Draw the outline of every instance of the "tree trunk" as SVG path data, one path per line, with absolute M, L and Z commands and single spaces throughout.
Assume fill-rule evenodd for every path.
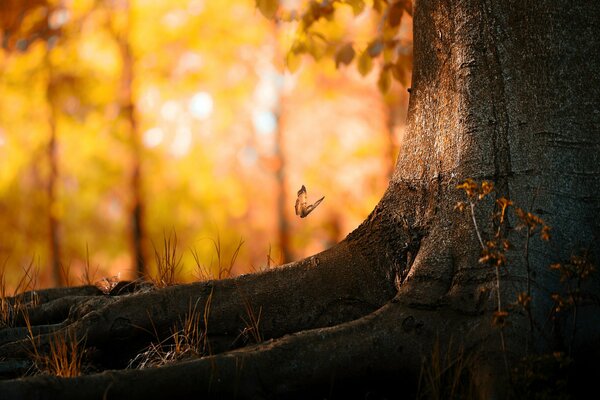
M 195 304 L 209 312 L 201 326 L 209 343 L 207 356 L 156 368 L 110 371 L 71 379 L 38 377 L 0 382 L 0 391 L 8 398 L 30 397 L 143 398 L 163 393 L 186 398 L 194 395 L 252 397 L 396 396 L 400 393 L 447 397 L 466 396 L 466 378 L 482 398 L 502 398 L 520 393 L 519 375 L 510 375 L 521 357 L 562 350 L 575 359 L 579 372 L 597 373 L 584 363 L 597 360 L 600 335 L 597 274 L 583 277 L 581 271 L 599 258 L 600 116 L 600 23 L 600 2 L 466 0 L 418 1 L 414 9 L 414 68 L 407 132 L 389 188 L 371 215 L 341 243 L 324 252 L 273 271 L 226 280 L 179 286 L 100 301 L 71 311 L 66 330 L 87 340 L 85 345 L 111 358 L 150 342 L 152 334 L 164 339 L 170 327 Z M 455 187 L 467 178 L 495 181 L 495 198 L 505 197 L 541 216 L 552 229 L 550 245 L 518 227 L 527 218 L 510 215 L 507 224 L 498 225 L 499 202 L 473 197 L 473 214 L 456 211 L 454 206 L 466 196 Z M 496 267 L 477 262 L 496 234 L 512 243 L 505 266 Z M 0 358 L 22 358 L 26 340 L 0 345 Z M 561 290 L 563 298 L 573 300 L 567 318 L 559 318 L 556 308 L 569 306 L 551 293 Z M 260 332 L 261 344 L 247 345 L 252 340 L 238 340 L 250 331 Z M 522 292 L 532 297 L 520 307 L 510 306 Z M 558 275 L 568 267 L 575 274 L 561 282 Z M 251 314 L 261 314 L 260 323 L 248 324 Z M 41 347 L 51 336 L 41 335 Z M 564 284 L 577 283 L 578 292 Z
M 134 270 L 137 278 L 147 276 L 146 266 L 148 259 L 147 241 L 145 227 L 145 205 L 143 196 L 142 179 L 142 148 L 138 123 L 135 107 L 135 102 L 133 90 L 134 78 L 134 57 L 130 42 L 131 14 L 129 2 L 124 0 L 119 11 L 126 14 L 127 22 L 123 32 L 116 35 L 122 61 L 121 96 L 121 114 L 128 126 L 128 137 L 131 150 L 131 163 L 130 182 L 131 188 L 130 221 L 129 226 Z
M 47 193 L 48 209 L 48 231 L 50 262 L 52 281 L 55 286 L 61 286 L 68 277 L 63 277 L 61 262 L 60 215 L 59 201 L 57 197 L 57 188 L 59 180 L 58 161 L 57 120 L 57 106 L 56 102 L 57 90 L 57 84 L 53 66 L 49 58 L 49 48 L 45 57 L 45 62 L 48 73 L 48 80 L 46 90 L 46 99 L 49 111 L 48 117 L 49 135 L 49 139 L 47 147 L 47 154 L 49 170 L 46 189 Z
M 281 105 L 279 104 L 279 109 L 275 111 L 277 123 L 275 134 L 275 147 L 274 156 L 276 160 L 276 168 L 275 173 L 277 197 L 277 228 L 278 242 L 281 249 L 281 257 L 282 263 L 289 263 L 293 258 L 290 244 L 288 214 L 287 210 L 291 202 L 288 195 L 287 186 L 288 184 L 286 175 L 287 165 L 284 142 L 284 128 L 281 124 L 282 120 L 281 115 Z M 283 96 L 280 95 L 280 102 L 284 101 Z

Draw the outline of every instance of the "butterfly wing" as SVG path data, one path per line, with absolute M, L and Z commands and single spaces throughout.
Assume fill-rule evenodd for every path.
M 324 196 L 318 200 L 313 204 L 307 206 L 307 207 L 304 211 L 304 215 L 301 215 L 302 218 L 306 217 L 308 215 L 324 200 Z
M 295 206 L 295 211 L 296 215 L 303 217 L 305 216 L 305 212 L 307 205 L 307 194 L 306 189 L 304 185 L 302 185 L 301 189 L 298 191 Z

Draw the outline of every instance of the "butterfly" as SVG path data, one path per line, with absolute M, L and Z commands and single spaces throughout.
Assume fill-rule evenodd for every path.
M 117 275 L 109 277 L 105 277 L 95 282 L 94 285 L 105 294 L 109 294 L 117 285 L 120 281 L 120 271 Z
M 313 204 L 308 205 L 307 200 L 307 193 L 306 189 L 303 184 L 301 188 L 297 193 L 297 197 L 295 205 L 295 213 L 302 218 L 306 217 L 308 215 L 323 201 L 324 197 L 322 197 Z

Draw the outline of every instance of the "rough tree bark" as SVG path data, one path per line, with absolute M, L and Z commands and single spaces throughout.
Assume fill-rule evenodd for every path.
M 598 276 L 588 279 L 586 289 L 591 295 L 578 303 L 577 318 L 532 333 L 526 313 L 513 311 L 503 328 L 491 323 L 497 304 L 498 286 L 503 304 L 514 302 L 518 293 L 531 286 L 533 319 L 543 321 L 554 304 L 548 293 L 560 289 L 560 282 L 548 265 L 566 260 L 584 249 L 589 260 L 599 260 L 600 206 L 600 103 L 600 2 L 581 1 L 417 0 L 414 9 L 414 69 L 408 121 L 409 127 L 388 191 L 364 223 L 339 244 L 322 253 L 269 272 L 119 296 L 104 296 L 82 307 L 71 307 L 67 321 L 55 321 L 58 330 L 70 330 L 98 352 L 107 367 L 122 368 L 124 362 L 156 335 L 162 337 L 191 304 L 203 305 L 211 298 L 207 330 L 212 355 L 156 368 L 137 370 L 114 370 L 70 379 L 41 376 L 0 381 L 0 392 L 7 398 L 144 398 L 166 393 L 175 397 L 205 396 L 278 397 L 310 393 L 325 396 L 342 393 L 358 394 L 357 389 L 385 387 L 393 394 L 414 393 L 424 358 L 431 356 L 437 342 L 448 352 L 462 347 L 473 356 L 472 378 L 481 397 L 498 399 L 510 395 L 508 371 L 521 356 L 568 348 L 582 370 L 599 355 Z M 478 263 L 481 249 L 470 215 L 453 210 L 463 196 L 455 187 L 466 178 L 495 181 L 497 197 L 505 197 L 540 214 L 552 229 L 552 245 L 523 238 L 513 217 L 504 234 L 514 243 L 498 285 L 495 268 Z M 238 338 L 248 306 L 261 312 L 260 331 L 266 341 L 248 346 Z M 0 358 L 12 361 L 25 357 L 28 340 L 15 340 L 0 346 Z M 475 210 L 483 238 L 493 230 L 489 222 L 494 202 L 483 202 Z M 566 330 L 577 334 L 568 338 L 556 334 Z M 51 336 L 41 335 L 42 347 Z

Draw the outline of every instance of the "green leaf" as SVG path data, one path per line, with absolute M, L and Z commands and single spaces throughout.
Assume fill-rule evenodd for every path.
M 338 68 L 340 64 L 347 65 L 351 63 L 355 55 L 355 51 L 351 43 L 347 43 L 338 50 L 335 56 L 335 60 L 336 68 Z
M 362 76 L 366 76 L 371 70 L 373 66 L 372 58 L 371 57 L 368 53 L 369 52 L 365 51 L 361 55 L 358 60 L 357 64 L 357 68 L 359 72 Z
M 378 81 L 378 87 L 381 92 L 381 93 L 385 94 L 389 89 L 391 85 L 391 78 L 390 74 L 389 69 L 385 68 L 381 70 L 380 75 Z
M 277 0 L 256 0 L 256 5 L 259 10 L 266 18 L 270 19 L 274 17 L 278 9 L 279 5 L 279 1 Z

